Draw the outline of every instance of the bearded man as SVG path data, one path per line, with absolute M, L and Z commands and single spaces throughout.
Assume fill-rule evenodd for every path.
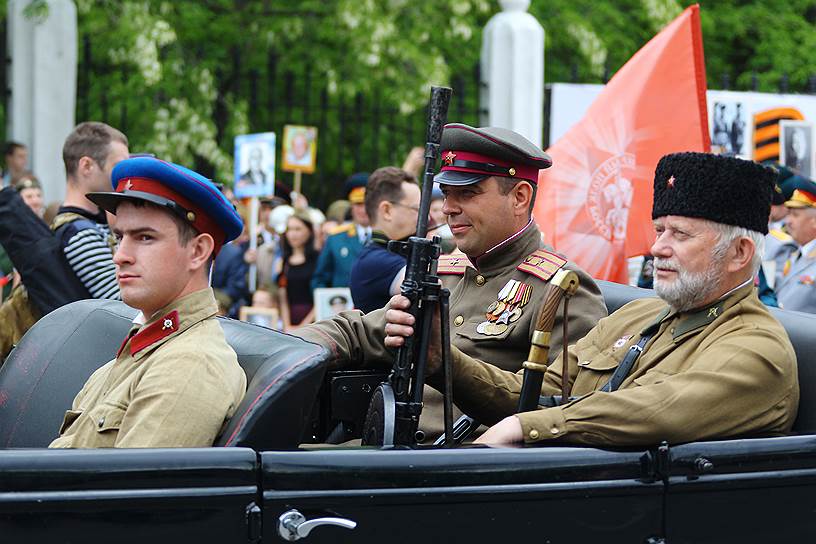
M 796 416 L 799 390 L 794 350 L 783 327 L 758 300 L 752 279 L 759 267 L 775 172 L 754 162 L 700 153 L 679 153 L 662 157 L 655 172 L 653 214 L 656 238 L 651 250 L 655 258 L 655 291 L 660 298 L 634 300 L 603 320 L 576 344 L 569 346 L 566 375 L 559 354 L 546 372 L 542 389 L 546 407 L 516 415 L 523 374 L 507 372 L 475 359 L 453 347 L 454 401 L 466 413 L 492 426 L 478 441 L 491 444 L 551 442 L 595 446 L 638 446 L 746 436 L 772 436 L 789 432 Z M 397 347 L 412 330 L 413 317 L 406 313 L 407 299 L 395 296 L 387 313 L 386 346 Z M 566 404 L 558 402 L 563 378 L 572 392 Z M 434 354 L 429 370 L 439 372 L 438 355 Z M 729 207 L 713 196 L 729 194 Z

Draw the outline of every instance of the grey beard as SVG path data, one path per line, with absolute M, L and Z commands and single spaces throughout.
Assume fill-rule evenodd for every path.
M 714 260 L 706 271 L 698 273 L 691 273 L 681 267 L 671 260 L 667 260 L 655 258 L 654 263 L 655 269 L 660 265 L 668 266 L 678 271 L 676 281 L 670 283 L 661 281 L 655 278 L 654 283 L 654 289 L 657 295 L 671 306 L 674 311 L 681 312 L 688 311 L 699 307 L 718 288 L 722 278 L 723 272 L 719 261 Z

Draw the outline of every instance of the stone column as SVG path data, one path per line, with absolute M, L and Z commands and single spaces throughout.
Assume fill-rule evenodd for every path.
M 65 139 L 74 127 L 77 72 L 77 23 L 76 6 L 72 0 L 49 0 L 47 15 L 41 18 L 28 18 L 22 13 L 29 0 L 9 0 L 7 13 L 8 27 L 8 49 L 11 59 L 8 77 L 11 93 L 7 116 L 7 138 L 27 145 L 30 153 L 29 167 L 42 182 L 46 202 L 61 201 L 65 194 L 65 173 L 62 161 L 62 147 Z
M 492 17 L 484 28 L 481 61 L 482 89 L 480 99 L 482 108 L 488 112 L 480 121 L 481 125 L 496 126 L 514 130 L 540 147 L 542 141 L 544 85 L 544 30 L 535 18 L 526 12 L 531 0 L 498 0 L 503 11 Z

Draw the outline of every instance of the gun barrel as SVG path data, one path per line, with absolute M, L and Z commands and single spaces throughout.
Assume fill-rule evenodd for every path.
M 439 156 L 441 138 L 447 116 L 447 112 L 452 92 L 450 88 L 433 86 L 431 91 L 426 139 L 425 160 L 420 207 L 417 223 L 416 236 L 425 237 L 428 230 L 428 215 L 432 195 L 433 179 L 435 172 L 436 162 Z

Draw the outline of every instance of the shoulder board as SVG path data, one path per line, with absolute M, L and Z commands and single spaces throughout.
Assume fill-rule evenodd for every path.
M 793 241 L 792 237 L 784 231 L 780 229 L 773 229 L 769 231 L 769 234 L 778 240 L 782 242 L 788 242 Z
M 54 231 L 67 224 L 78 220 L 85 219 L 83 216 L 76 213 L 70 212 L 66 212 L 57 215 L 53 220 L 51 226 L 51 230 Z
M 140 331 L 131 338 L 130 348 L 131 356 L 139 352 L 178 330 L 179 324 L 179 312 L 174 310 Z
M 437 270 L 437 274 L 442 275 L 464 275 L 466 269 L 471 266 L 467 256 L 460 254 L 444 254 L 439 257 Z
M 535 276 L 544 281 L 548 281 L 558 270 L 566 264 L 567 260 L 556 254 L 543 249 L 539 249 L 526 257 L 521 264 L 517 265 L 517 269 Z
M 354 234 L 355 230 L 353 222 L 352 224 L 339 225 L 330 231 L 330 235 L 345 233 Z

